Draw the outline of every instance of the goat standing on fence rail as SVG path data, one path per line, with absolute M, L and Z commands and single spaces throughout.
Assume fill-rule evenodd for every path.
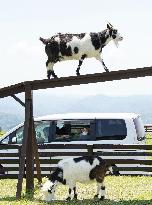
M 104 179 L 106 174 L 113 173 L 118 175 L 118 171 L 114 171 L 113 167 L 117 165 L 110 166 L 100 157 L 95 156 L 91 156 L 89 157 L 85 157 L 69 158 L 62 160 L 58 163 L 57 168 L 51 174 L 49 180 L 45 183 L 41 189 L 43 196 L 43 200 L 48 201 L 54 200 L 55 198 L 54 193 L 55 195 L 55 190 L 58 183 L 61 183 L 69 186 L 69 195 L 67 199 L 67 200 L 71 200 L 72 198 L 72 193 L 74 190 L 74 198 L 77 199 L 76 185 L 76 181 L 77 182 L 85 183 L 94 180 L 96 180 L 97 184 L 97 195 L 94 196 L 97 198 L 101 198 L 99 199 L 103 200 L 105 196 L 105 190 Z
M 117 47 L 119 41 L 123 40 L 123 39 L 118 32 L 109 22 L 107 25 L 107 29 L 106 29 L 101 32 L 96 33 L 94 32 L 89 33 L 73 34 L 69 34 L 71 33 L 65 34 L 59 33 L 55 35 L 50 38 L 46 39 L 40 37 L 40 40 L 46 45 L 45 47 L 45 51 L 48 57 L 48 59 L 46 63 L 48 80 L 49 78 L 50 80 L 51 74 L 54 78 L 57 77 L 53 69 L 54 64 L 58 62 L 58 61 L 69 60 L 79 60 L 79 64 L 77 68 L 76 73 L 78 75 L 80 75 L 80 68 L 85 58 L 89 58 L 94 57 L 101 62 L 106 72 L 110 72 L 109 71 L 105 65 L 100 55 L 102 51 L 102 48 L 108 44 L 112 39 L 116 45 Z

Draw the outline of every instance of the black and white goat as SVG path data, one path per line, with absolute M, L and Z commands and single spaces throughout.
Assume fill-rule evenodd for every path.
M 40 37 L 40 40 L 46 45 L 45 47 L 45 51 L 48 57 L 48 59 L 46 63 L 48 80 L 49 78 L 50 80 L 51 74 L 54 78 L 57 77 L 53 69 L 54 64 L 58 62 L 58 61 L 69 60 L 79 60 L 79 63 L 76 72 L 77 75 L 80 75 L 80 68 L 85 58 L 90 58 L 94 57 L 95 58 L 101 62 L 106 72 L 108 72 L 109 71 L 105 65 L 100 55 L 104 46 L 106 46 L 112 39 L 116 45 L 117 47 L 119 41 L 123 40 L 123 39 L 118 32 L 109 22 L 107 25 L 107 29 L 106 29 L 101 32 L 96 33 L 94 32 L 89 33 L 73 34 L 69 34 L 71 33 L 65 34 L 59 33 L 55 35 L 50 38 L 46 39 Z
M 119 173 L 118 171 L 114 171 L 113 167 L 116 167 L 116 165 L 111 166 L 107 165 L 106 161 L 101 158 L 101 157 L 96 156 L 93 156 L 89 157 L 85 157 L 69 158 L 62 160 L 58 163 L 57 168 L 51 173 L 50 177 L 45 183 L 41 189 L 42 195 L 42 199 L 46 201 L 56 200 L 55 199 L 55 190 L 58 183 L 64 184 L 69 186 L 69 195 L 67 199 L 67 200 L 71 200 L 72 198 L 72 193 L 74 190 L 74 198 L 77 199 L 76 184 L 76 182 L 86 183 L 92 180 L 96 180 L 97 184 L 97 195 L 94 196 L 97 198 L 101 198 L 99 199 L 103 200 L 105 196 L 105 188 L 104 181 L 105 175 L 110 173 L 118 175 Z

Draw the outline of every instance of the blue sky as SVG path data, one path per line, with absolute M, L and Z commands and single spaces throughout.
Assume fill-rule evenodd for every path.
M 117 49 L 111 41 L 103 50 L 103 59 L 109 70 L 127 69 L 143 67 L 152 65 L 152 25 L 151 21 L 152 17 L 152 0 L 114 0 L 96 0 L 92 1 L 84 0 L 66 0 L 62 1 L 42 0 L 29 0 L 23 1 L 15 0 L 11 1 L 7 0 L 1 2 L 0 11 L 0 57 L 0 72 L 1 78 L 0 83 L 0 87 L 8 86 L 19 82 L 46 78 L 46 70 L 45 66 L 46 56 L 44 49 L 44 45 L 38 40 L 40 36 L 47 38 L 58 32 L 69 32 L 74 33 L 94 31 L 101 31 L 105 28 L 108 21 L 116 27 L 124 38 Z M 65 88 L 49 89 L 49 92 L 59 95 L 67 94 L 84 95 L 94 95 L 98 94 L 113 95 L 126 95 L 151 94 L 152 77 L 126 80 L 109 82 L 69 87 Z M 58 63 L 53 67 L 59 77 L 75 75 L 75 71 L 79 61 L 68 61 Z M 104 72 L 102 65 L 94 59 L 86 59 L 81 68 L 81 74 L 100 72 Z

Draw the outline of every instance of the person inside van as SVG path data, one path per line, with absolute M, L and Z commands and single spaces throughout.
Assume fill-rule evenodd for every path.
M 45 137 L 43 133 L 39 131 L 37 132 L 36 133 L 37 143 L 40 144 L 44 144 L 45 140 Z
M 85 128 L 81 129 L 81 131 L 79 139 L 80 141 L 83 140 L 88 140 L 89 138 L 89 133 L 88 129 L 84 127 Z
M 70 140 L 71 126 L 70 124 L 64 124 L 64 126 L 60 128 L 58 127 L 56 127 L 56 136 L 55 141 L 69 141 Z

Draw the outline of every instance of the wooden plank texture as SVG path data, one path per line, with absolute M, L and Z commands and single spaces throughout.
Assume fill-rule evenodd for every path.
M 41 82 L 38 80 L 33 81 L 32 84 L 32 89 L 34 90 L 50 88 L 61 87 L 67 86 L 84 84 L 93 83 L 110 81 L 117 80 L 142 77 L 148 76 L 152 76 L 152 67 L 143 67 L 145 68 L 128 69 L 126 70 L 112 71 L 108 73 L 107 72 L 101 73 L 90 74 L 77 76 L 63 77 L 55 79 L 47 80 L 49 79 L 42 80 Z
M 142 150 L 152 150 L 152 145 L 122 145 L 106 144 L 93 144 L 93 149 L 114 149 L 112 150 L 120 149 L 128 151 L 127 150 L 127 149 L 132 150 L 130 149 L 135 150 L 137 149 Z M 56 144 L 50 143 L 52 144 L 38 145 L 39 150 L 40 149 L 47 149 L 45 150 L 50 149 L 86 149 L 87 151 L 89 144 L 89 142 L 87 146 L 87 144 Z
M 142 68 L 130 69 L 124 70 L 112 71 L 107 73 L 107 72 L 91 74 L 76 76 L 63 77 L 55 79 L 47 79 L 31 81 L 22 82 L 18 84 L 9 86 L 4 88 L 1 88 L 0 91 L 0 98 L 6 97 L 12 95 L 25 91 L 25 84 L 30 84 L 31 88 L 34 90 L 50 88 L 60 87 L 76 85 L 93 83 L 110 81 L 117 80 L 142 77 L 148 76 L 152 76 L 152 67 L 144 67 Z
M 16 197 L 17 199 L 21 198 L 22 185 L 23 181 L 24 171 L 25 163 L 26 149 L 28 145 L 27 143 L 28 141 L 29 133 L 30 119 L 31 111 L 30 113 L 31 109 L 31 99 L 30 101 L 31 95 L 31 89 L 30 85 L 27 84 L 26 86 L 25 93 L 25 120 L 24 127 L 23 140 L 22 147 L 20 153 L 20 158 L 19 171 L 17 187 Z
M 16 150 L 20 149 L 21 145 L 9 144 L 0 144 L 0 150 L 5 149 L 10 149 L 8 150 L 13 149 L 18 149 Z

